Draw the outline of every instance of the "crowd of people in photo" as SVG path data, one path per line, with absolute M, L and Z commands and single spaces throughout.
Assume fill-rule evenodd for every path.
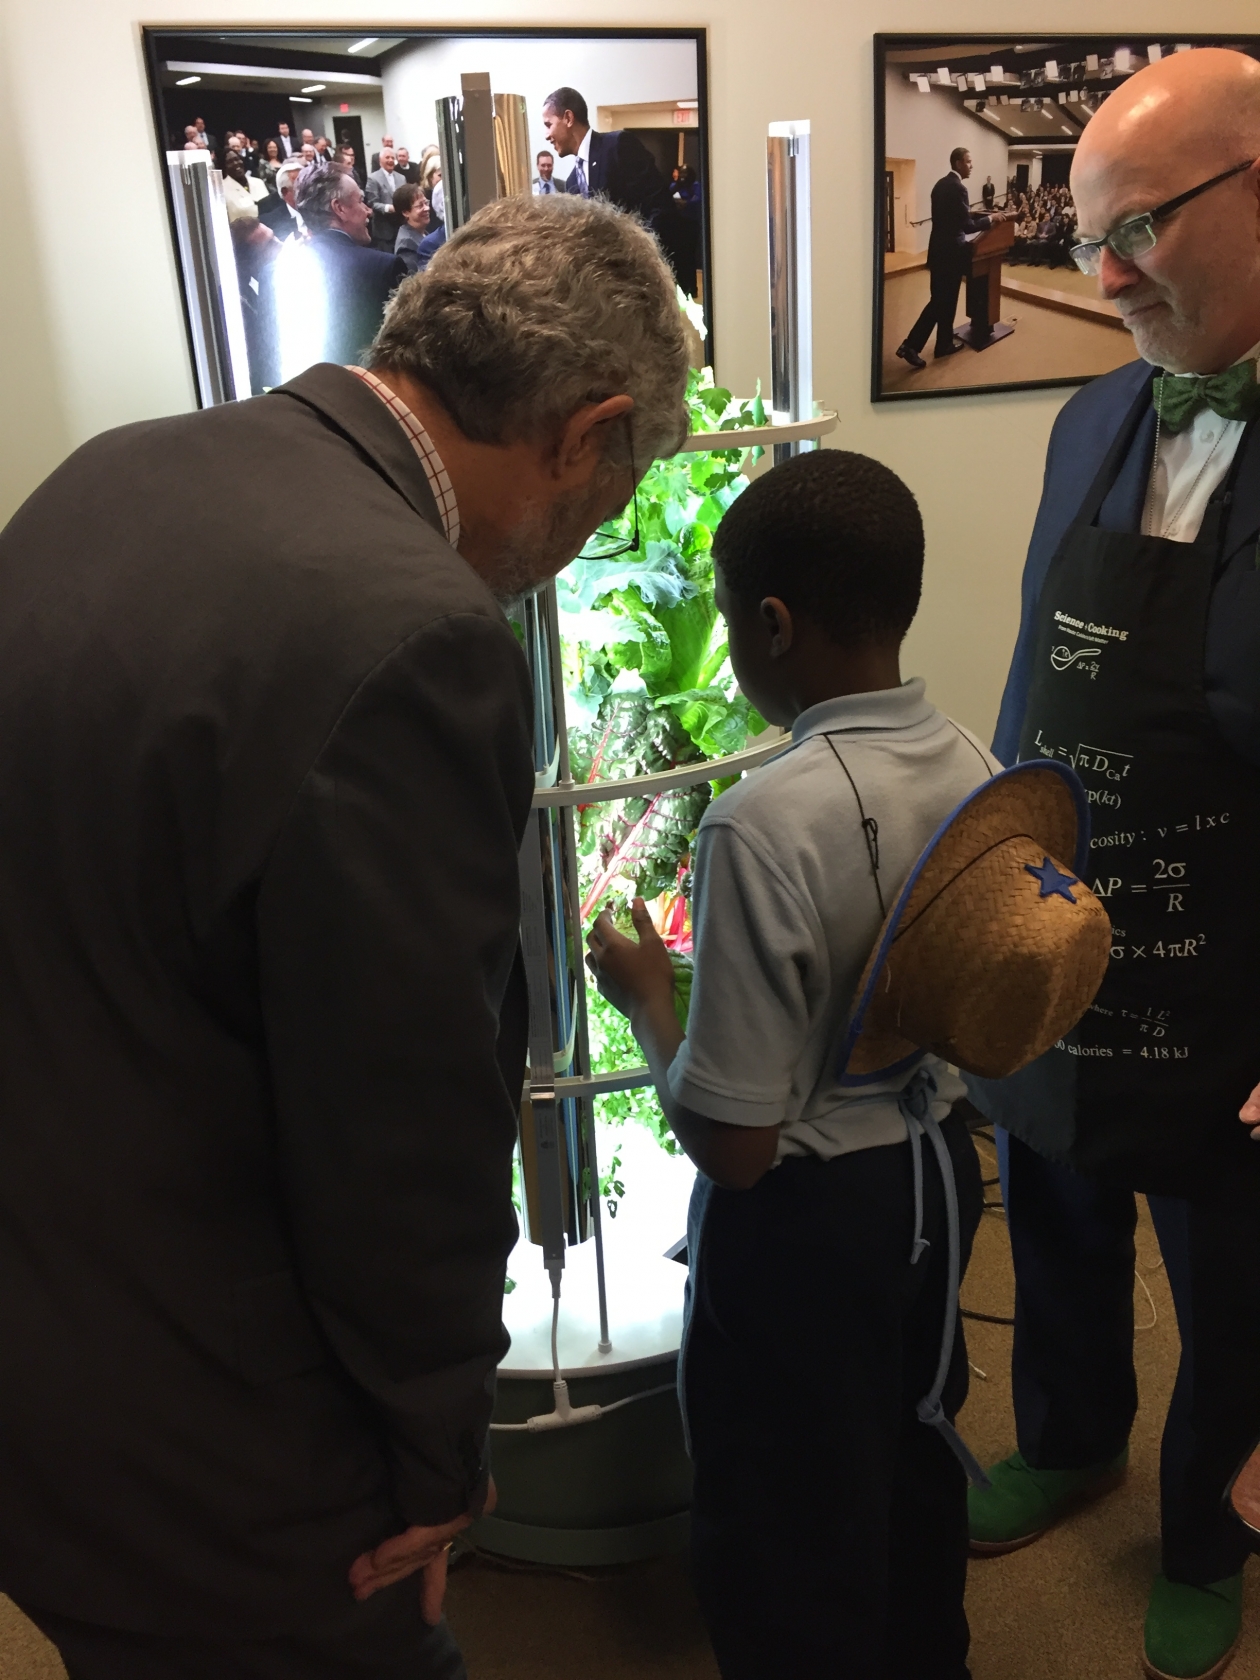
M 288 123 L 278 123 L 276 135 L 259 142 L 240 129 L 226 131 L 221 142 L 198 116 L 184 131 L 184 150 L 208 153 L 221 178 L 236 260 L 252 388 L 256 392 L 286 380 L 314 360 L 353 362 L 375 335 L 391 292 L 409 275 L 424 271 L 447 237 L 440 148 L 430 141 L 415 156 L 387 133 L 369 158 L 307 127 L 295 134 Z M 701 246 L 702 194 L 697 172 L 687 164 L 674 168 L 668 181 L 633 135 L 619 133 L 596 137 L 617 147 L 608 157 L 608 180 L 587 182 L 591 142 L 586 103 L 574 89 L 557 91 L 567 123 L 546 125 L 553 145 L 537 154 L 533 194 L 596 192 L 644 217 L 691 294 Z M 554 173 L 557 157 L 577 157 L 579 165 L 562 181 Z
M 1033 189 L 1021 188 L 1013 178 L 1007 185 L 1006 210 L 1016 215 L 1015 242 L 1006 261 L 1011 264 L 1026 264 L 1031 266 L 1068 267 L 1072 265 L 1071 250 L 1077 239 L 1077 216 L 1068 185 L 1039 185 Z
M 440 158 L 437 143 L 428 144 L 414 162 L 406 145 L 395 146 L 392 136 L 384 136 L 368 171 L 362 167 L 353 145 L 338 145 L 306 127 L 295 139 L 288 124 L 279 123 L 277 135 L 260 143 L 241 130 L 226 133 L 222 148 L 199 117 L 185 131 L 185 150 L 207 150 L 222 174 L 229 219 L 237 245 L 267 245 L 266 231 L 279 240 L 312 236 L 299 206 L 305 174 L 335 165 L 346 171 L 372 208 L 368 241 L 376 249 L 403 255 L 409 273 L 426 265 L 444 230 Z M 422 259 L 417 259 L 421 233 L 433 233 L 432 244 Z M 252 221 L 261 224 L 263 234 L 248 226 Z
M 424 270 L 446 236 L 444 192 L 438 144 L 426 144 L 416 157 L 387 133 L 369 158 L 306 127 L 295 134 L 287 123 L 278 123 L 276 135 L 259 142 L 241 129 L 227 131 L 220 142 L 199 117 L 185 129 L 184 149 L 207 151 L 220 172 L 236 261 L 252 388 L 257 391 L 280 382 L 314 360 L 354 361 L 379 327 L 387 299 L 406 276 Z

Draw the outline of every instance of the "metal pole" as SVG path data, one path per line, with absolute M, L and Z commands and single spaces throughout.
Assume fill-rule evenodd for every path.
M 471 215 L 464 148 L 465 136 L 461 99 L 457 96 L 445 96 L 435 102 L 445 208 L 445 224 L 451 233 L 463 225 Z
M 590 1173 L 589 1208 L 596 1255 L 596 1273 L 600 1329 L 599 1352 L 611 1351 L 594 1103 L 589 1097 L 577 1100 L 576 1188 L 580 1191 L 583 1168 Z M 557 784 L 572 787 L 565 709 L 560 623 L 554 582 L 543 593 L 545 617 L 552 654 L 551 668 L 554 715 L 559 749 Z M 559 813 L 569 913 L 574 922 L 572 942 L 582 964 L 582 929 L 576 915 L 581 902 L 577 857 L 576 813 L 571 805 Z M 577 977 L 574 1071 L 578 1076 L 589 1076 L 591 1069 L 584 974 L 579 965 Z
M 498 164 L 495 143 L 494 104 L 489 73 L 474 73 L 461 75 L 464 150 L 470 214 L 474 213 L 499 198 Z
M 208 157 L 176 152 L 166 154 L 172 189 L 180 254 L 188 296 L 199 391 L 204 407 L 250 397 L 251 390 L 238 279 L 220 172 L 213 168 Z
M 770 123 L 768 143 L 768 199 L 772 372 L 772 418 L 778 424 L 813 419 L 812 364 L 812 275 L 810 177 L 810 125 L 808 120 Z M 816 446 L 810 441 L 774 445 L 775 464 Z
M 498 197 L 532 196 L 532 165 L 526 101 L 523 95 L 496 92 L 493 96 L 493 120 L 497 175 Z

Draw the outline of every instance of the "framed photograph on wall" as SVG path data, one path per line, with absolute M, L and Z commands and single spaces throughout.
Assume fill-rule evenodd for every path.
M 874 312 L 872 399 L 882 401 L 1083 383 L 1136 358 L 1135 348 L 1114 304 L 1100 294 L 1099 280 L 1079 271 L 1070 253 L 1078 232 L 1070 184 L 1072 158 L 1080 135 L 1110 92 L 1147 63 L 1201 46 L 1226 46 L 1260 58 L 1260 37 L 1230 38 L 1184 35 L 1174 39 L 1133 31 L 1122 35 L 1030 36 L 884 34 L 875 36 Z
M 203 405 L 253 395 L 291 378 L 316 361 L 358 362 L 403 271 L 422 272 L 445 236 L 485 202 L 497 197 L 587 191 L 639 215 L 656 234 L 678 284 L 712 329 L 706 38 L 704 29 L 493 27 L 377 31 L 323 26 L 317 29 L 145 28 L 156 149 L 161 156 L 199 396 Z M 327 168 L 347 171 L 334 224 L 315 177 Z M 351 263 L 345 249 L 354 242 L 373 252 Z M 559 93 L 566 110 L 556 114 L 547 101 Z

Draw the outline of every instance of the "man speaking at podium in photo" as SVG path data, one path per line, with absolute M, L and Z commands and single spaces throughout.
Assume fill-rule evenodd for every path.
M 936 331 L 934 354 L 938 359 L 964 347 L 954 338 L 954 325 L 960 286 L 970 267 L 970 253 L 966 238 L 1007 219 L 1003 213 L 981 214 L 972 213 L 966 183 L 973 170 L 969 150 L 959 147 L 950 153 L 950 172 L 935 183 L 931 196 L 932 224 L 927 259 L 931 287 L 929 301 L 895 355 L 917 370 L 927 366 L 921 354 L 934 327 Z
M 1225 1503 L 1231 1477 L 1260 1437 L 1260 1144 L 1247 1135 L 1260 1113 L 1247 1099 L 1260 1078 L 1260 570 L 1256 569 L 1260 518 L 1260 64 L 1239 52 L 1203 48 L 1157 60 L 1111 93 L 1079 140 L 1070 177 L 1080 228 L 1072 254 L 1130 330 L 1139 358 L 1083 387 L 1057 417 L 1023 582 L 1023 617 L 993 748 L 1004 763 L 1048 753 L 1074 763 L 1091 799 L 1093 880 L 1113 923 L 1111 962 L 1093 1007 L 1073 1034 L 1019 1074 L 972 1093 L 996 1121 L 1016 1282 L 1012 1380 L 1018 1451 L 991 1468 L 992 1488 L 971 1491 L 972 1548 L 994 1555 L 1033 1543 L 1076 1506 L 1113 1490 L 1124 1476 L 1138 1399 L 1133 1360 L 1135 1192 L 1145 1192 L 1175 1305 L 1182 1357 L 1163 1434 L 1160 1473 L 1162 1555 L 1146 1614 L 1143 1659 L 1148 1676 L 1203 1680 L 1223 1673 L 1240 1633 L 1243 1567 L 1252 1539 Z

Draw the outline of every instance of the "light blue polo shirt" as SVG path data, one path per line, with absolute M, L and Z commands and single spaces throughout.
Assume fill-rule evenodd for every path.
M 859 1089 L 839 1085 L 837 1063 L 852 1000 L 883 920 L 854 789 L 827 741 L 829 736 L 878 831 L 879 879 L 885 905 L 891 906 L 920 853 L 950 811 L 1000 766 L 981 744 L 928 702 L 921 678 L 892 689 L 837 698 L 812 707 L 795 720 L 790 748 L 746 776 L 708 808 L 696 841 L 693 906 L 695 968 L 687 1036 L 668 1074 L 675 1099 L 697 1114 L 731 1124 L 761 1126 L 783 1122 L 778 1156 L 814 1154 L 824 1158 L 906 1139 L 897 1096 L 910 1074 Z M 927 1061 L 938 1081 L 937 1119 L 965 1092 L 962 1082 L 934 1056 Z

